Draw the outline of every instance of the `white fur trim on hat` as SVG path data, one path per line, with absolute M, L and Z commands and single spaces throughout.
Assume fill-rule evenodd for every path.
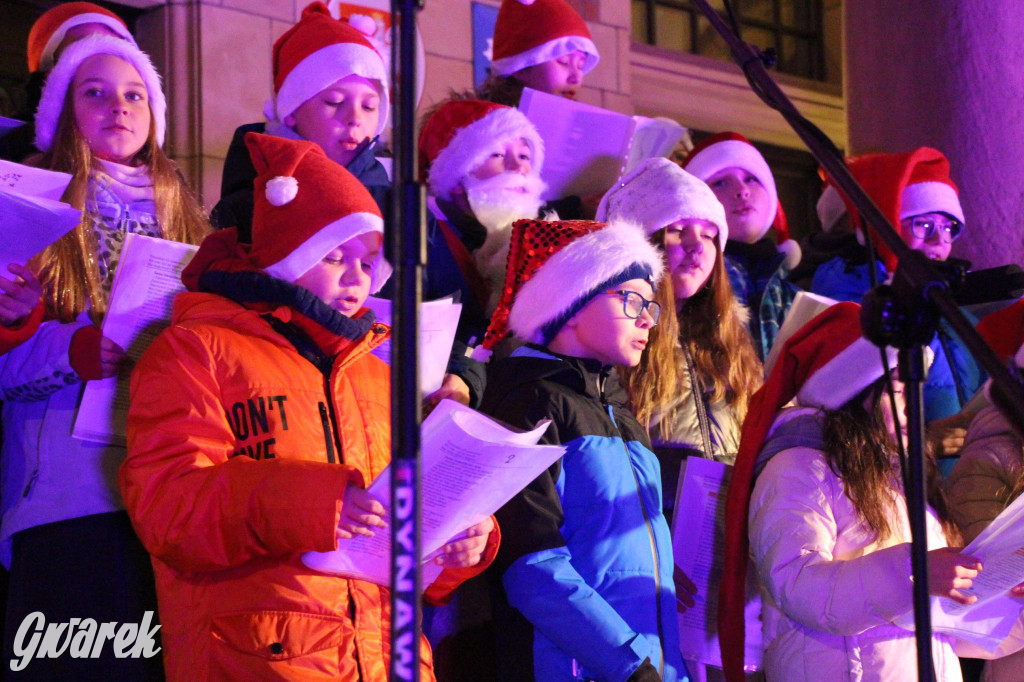
M 301 245 L 279 261 L 264 268 L 265 273 L 277 278 L 293 282 L 307 272 L 326 255 L 343 243 L 364 234 L 373 232 L 383 236 L 383 222 L 380 217 L 371 213 L 359 213 L 350 214 L 323 227 L 304 241 Z M 381 254 L 375 263 L 371 277 L 371 294 L 379 291 L 391 273 L 391 266 Z
M 498 59 L 491 63 L 492 72 L 500 76 L 508 76 L 526 68 L 552 60 L 577 51 L 582 51 L 587 55 L 582 69 L 584 74 L 590 72 L 599 62 L 599 54 L 596 46 L 591 39 L 584 36 L 571 35 L 557 38 L 512 56 Z
M 282 121 L 308 100 L 343 78 L 353 75 L 376 81 L 380 88 L 380 111 L 378 123 L 374 136 L 380 135 L 387 125 L 389 114 L 388 76 L 381 58 L 375 50 L 356 43 L 336 43 L 327 46 L 307 56 L 289 72 L 276 95 L 275 110 L 277 120 Z
M 623 220 L 640 224 L 649 236 L 668 225 L 685 219 L 703 219 L 718 227 L 718 245 L 723 252 L 728 236 L 728 226 L 724 208 L 710 188 L 701 180 L 684 170 L 676 163 L 666 158 L 657 157 L 646 160 L 617 182 L 603 197 L 598 208 L 596 217 L 598 221 Z
M 429 166 L 428 183 L 432 194 L 446 200 L 450 200 L 452 191 L 477 167 L 489 156 L 496 144 L 512 138 L 525 138 L 532 151 L 531 174 L 540 176 L 544 158 L 544 143 L 535 127 L 523 113 L 512 107 L 502 107 L 493 110 L 483 117 L 456 131 L 449 143 L 438 154 L 436 158 Z
M 524 283 L 516 294 L 509 313 L 508 327 L 517 337 L 535 343 L 543 343 L 542 328 L 579 303 L 581 298 L 592 295 L 595 288 L 619 274 L 634 264 L 640 264 L 650 269 L 652 282 L 656 283 L 660 280 L 664 267 L 661 252 L 647 240 L 643 230 L 637 225 L 623 221 L 615 221 L 602 228 L 578 238 L 554 254 Z
M 686 170 L 705 182 L 720 171 L 733 167 L 743 168 L 757 177 L 768 193 L 770 205 L 762 235 L 773 225 L 778 208 L 777 190 L 773 175 L 763 156 L 752 144 L 738 140 L 722 140 L 703 149 L 687 161 Z
M 48 151 L 52 144 L 68 90 L 79 67 L 89 57 L 99 54 L 107 54 L 117 56 L 132 64 L 142 78 L 147 90 L 151 113 L 155 125 L 157 144 L 163 146 L 166 126 L 166 101 L 161 86 L 160 77 L 148 56 L 132 44 L 124 40 L 103 35 L 88 36 L 72 44 L 66 49 L 46 79 L 35 120 L 36 129 L 35 144 L 40 151 Z
M 98 13 L 83 13 L 71 17 L 61 24 L 48 40 L 40 56 L 39 71 L 47 71 L 54 65 L 54 54 L 70 29 L 84 24 L 100 24 L 111 30 L 133 46 L 138 46 L 135 40 L 124 24 L 113 17 Z
M 826 186 L 816 204 L 816 212 L 821 223 L 822 229 L 826 233 L 831 231 L 842 217 L 847 214 L 847 209 L 846 205 L 837 189 L 832 185 Z
M 861 336 L 806 379 L 796 395 L 799 405 L 833 410 L 839 408 L 883 375 L 884 371 L 879 348 Z M 888 346 L 886 350 L 890 368 L 895 370 L 897 357 L 897 350 Z
M 928 213 L 934 213 L 939 212 L 948 214 L 963 223 L 965 222 L 963 211 L 956 191 L 948 184 L 936 181 L 930 181 L 910 185 L 903 189 L 900 213 L 900 219 Z

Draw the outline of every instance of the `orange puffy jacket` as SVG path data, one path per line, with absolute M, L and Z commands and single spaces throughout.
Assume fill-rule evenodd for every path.
M 256 311 L 213 294 L 185 293 L 176 298 L 172 325 L 155 340 L 132 372 L 127 457 L 120 470 L 121 491 L 137 532 L 152 556 L 157 582 L 165 664 L 169 680 L 246 680 L 261 679 L 385 681 L 389 664 L 389 589 L 367 582 L 324 575 L 306 568 L 300 561 L 301 552 L 334 550 L 343 493 L 348 483 L 369 484 L 390 461 L 389 371 L 369 350 L 387 338 L 387 326 L 377 324 L 358 341 L 340 341 L 338 355 L 326 376 L 307 360 Z M 496 554 L 499 535 L 495 529 L 481 563 L 469 569 L 445 570 L 424 596 L 436 602 L 464 580 L 482 571 Z M 422 680 L 434 680 L 430 650 L 425 638 L 421 641 Z M 273 315 L 287 322 L 292 309 L 281 307 Z

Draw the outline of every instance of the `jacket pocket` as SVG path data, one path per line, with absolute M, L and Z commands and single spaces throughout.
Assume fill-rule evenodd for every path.
M 288 611 L 253 611 L 215 616 L 211 625 L 211 634 L 214 639 L 211 664 L 215 679 L 222 674 L 235 675 L 258 674 L 257 670 L 277 667 L 276 662 L 288 661 L 288 668 L 306 669 L 324 674 L 338 673 L 340 659 L 345 655 L 346 643 L 351 646 L 353 635 L 351 624 L 339 617 Z

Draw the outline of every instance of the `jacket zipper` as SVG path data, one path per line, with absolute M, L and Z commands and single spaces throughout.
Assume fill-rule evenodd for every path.
M 614 418 L 613 407 L 605 402 L 604 391 L 604 376 L 600 376 L 598 380 L 598 388 L 601 401 L 605 404 L 610 418 L 618 434 L 628 464 L 633 477 L 641 511 L 648 534 L 654 566 L 654 575 L 656 591 L 656 618 L 660 648 L 659 654 L 660 656 L 658 668 L 660 677 L 664 677 L 665 651 L 665 645 L 662 618 L 660 574 L 660 565 L 654 531 L 644 503 L 638 477 L 624 439 Z
M 340 462 L 342 453 L 339 435 L 337 429 L 337 419 L 331 396 L 329 376 L 322 372 L 324 380 L 325 401 L 319 402 L 319 409 L 324 435 L 328 463 Z

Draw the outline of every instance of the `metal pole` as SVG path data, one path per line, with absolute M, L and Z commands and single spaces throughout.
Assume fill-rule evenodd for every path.
M 419 306 L 421 299 L 421 280 L 425 257 L 422 190 L 416 179 L 415 111 L 416 105 L 416 12 L 420 5 L 414 0 L 392 0 L 392 41 L 393 163 L 392 220 L 388 227 L 391 239 L 389 253 L 395 272 L 396 284 L 393 305 L 393 330 L 391 376 L 392 445 L 391 536 L 391 637 L 390 680 L 419 681 L 420 663 L 421 581 L 420 504 L 420 441 L 421 402 L 418 381 Z

